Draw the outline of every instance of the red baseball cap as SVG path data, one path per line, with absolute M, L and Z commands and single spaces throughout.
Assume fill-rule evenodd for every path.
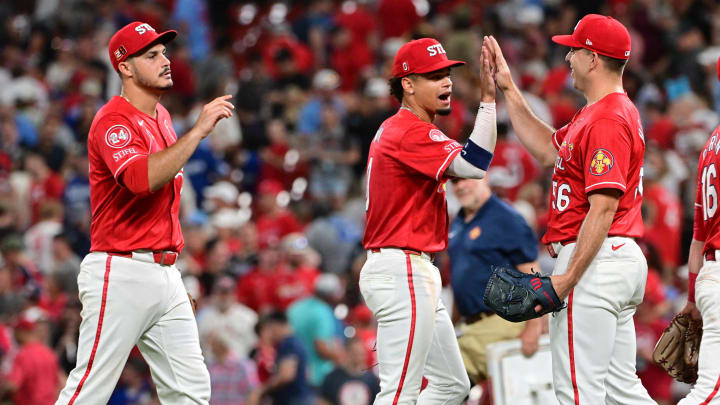
M 631 46 L 631 39 L 628 31 L 624 25 L 612 17 L 595 14 L 588 14 L 579 21 L 571 35 L 556 35 L 552 37 L 553 42 L 570 47 L 577 48 L 584 48 L 612 58 L 627 60 L 630 56 Z
M 265 179 L 258 184 L 257 190 L 259 194 L 267 194 L 276 195 L 283 191 L 284 189 L 281 183 L 278 181 L 270 179 Z
M 405 43 L 398 51 L 393 62 L 392 76 L 398 78 L 417 73 L 427 73 L 449 67 L 464 65 L 465 62 L 453 60 L 449 60 L 445 51 L 440 43 L 436 40 L 432 38 L 422 38 Z
M 136 21 L 125 26 L 116 32 L 110 40 L 108 49 L 110 60 L 115 70 L 118 71 L 118 64 L 142 50 L 151 44 L 157 42 L 165 44 L 169 42 L 176 37 L 177 33 L 175 30 L 170 30 L 159 33 L 152 27 L 149 24 Z

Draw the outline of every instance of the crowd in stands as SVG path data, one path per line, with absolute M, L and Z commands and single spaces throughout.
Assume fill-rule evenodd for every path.
M 638 371 L 650 393 L 660 404 L 670 404 L 686 387 L 674 383 L 650 361 L 653 346 L 671 316 L 685 304 L 688 247 L 691 237 L 698 153 L 720 119 L 720 87 L 715 67 L 720 53 L 720 5 L 711 0 L 609 0 L 605 1 L 531 0 L 287 0 L 283 1 L 177 0 L 31 0 L 0 3 L 0 369 L 0 404 L 52 404 L 75 360 L 81 311 L 75 284 L 80 262 L 89 249 L 90 209 L 86 139 L 95 111 L 120 90 L 119 78 L 109 63 L 107 45 L 112 33 L 135 19 L 181 33 L 169 48 L 174 86 L 161 101 L 171 114 L 177 134 L 184 134 L 193 124 L 203 104 L 222 94 L 234 94 L 235 116 L 221 122 L 185 165 L 181 213 L 185 242 L 179 265 L 189 292 L 198 300 L 197 318 L 203 351 L 212 379 L 213 404 L 370 404 L 379 386 L 374 374 L 374 322 L 358 291 L 357 278 L 366 256 L 360 243 L 364 226 L 364 172 L 369 144 L 380 124 L 398 109 L 387 85 L 392 59 L 401 45 L 410 39 L 429 36 L 439 39 L 450 58 L 469 62 L 453 71 L 452 113 L 434 122 L 452 139 L 466 140 L 479 102 L 479 56 L 482 35 L 494 34 L 536 114 L 557 128 L 568 122 L 585 100 L 573 89 L 564 49 L 550 42 L 551 35 L 569 33 L 579 18 L 593 12 L 614 16 L 627 26 L 632 36 L 632 55 L 624 76 L 625 88 L 641 112 L 647 149 L 643 174 L 643 215 L 647 233 L 641 242 L 650 267 L 644 303 L 637 309 Z M 498 144 L 488 178 L 494 191 L 514 205 L 541 236 L 546 225 L 550 173 L 540 168 L 518 142 L 498 96 Z M 137 351 L 130 356 L 110 404 L 158 404 L 146 365 Z M 447 255 L 440 254 L 435 261 L 448 281 Z M 29 402 L 30 392 L 48 392 L 42 402 Z M 551 272 L 552 258 L 542 255 L 543 272 Z M 450 216 L 459 210 L 450 191 Z M 33 370 L 39 360 L 56 366 Z

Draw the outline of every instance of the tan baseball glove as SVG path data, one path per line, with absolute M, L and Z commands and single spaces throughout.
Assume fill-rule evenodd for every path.
M 670 376 L 681 382 L 692 384 L 697 380 L 698 362 L 700 343 L 702 335 L 702 321 L 696 321 L 684 314 L 678 314 L 673 319 L 670 324 L 665 330 L 657 343 L 653 353 L 653 361 L 667 371 Z

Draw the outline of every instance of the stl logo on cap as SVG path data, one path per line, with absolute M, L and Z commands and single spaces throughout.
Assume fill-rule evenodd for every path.
M 608 150 L 604 149 L 598 149 L 593 152 L 593 157 L 590 163 L 590 174 L 597 176 L 603 175 L 609 172 L 612 168 L 614 164 L 614 159 L 612 154 Z
M 135 27 L 135 31 L 140 35 L 142 35 L 149 31 L 153 31 L 154 32 L 156 31 L 153 27 L 146 23 L 143 23 Z
M 105 136 L 107 145 L 113 148 L 122 148 L 128 145 L 130 141 L 131 137 L 130 132 L 125 126 L 121 125 L 114 125 L 108 129 Z
M 449 60 L 445 51 L 441 44 L 436 40 L 432 38 L 422 38 L 405 43 L 398 51 L 394 58 L 392 70 L 392 76 L 397 78 L 406 76 L 410 74 L 421 74 L 428 73 L 442 69 L 462 65 L 466 62 L 454 60 Z

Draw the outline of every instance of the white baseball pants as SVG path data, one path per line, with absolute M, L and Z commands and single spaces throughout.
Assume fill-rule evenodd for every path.
M 450 317 L 440 298 L 441 282 L 439 271 L 432 263 L 428 254 L 407 253 L 400 249 L 387 248 L 375 253 L 369 251 L 367 260 L 361 271 L 359 283 L 362 295 L 378 321 L 377 344 L 381 392 L 377 395 L 373 405 L 407 405 L 411 404 L 456 405 L 461 403 L 470 390 L 470 383 L 463 363 Z M 423 376 L 428 379 L 428 388 L 419 393 Z
M 208 404 L 210 397 L 210 378 L 201 353 L 196 322 L 179 272 L 175 266 L 162 266 L 153 262 L 151 253 L 133 253 L 133 258 L 110 256 L 105 253 L 94 252 L 87 255 L 82 262 L 78 279 L 79 296 L 83 307 L 78 346 L 77 363 L 55 405 L 99 405 L 106 404 L 119 378 L 131 350 L 136 344 L 150 368 L 161 404 L 183 405 L 188 404 Z
M 699 273 L 696 283 L 696 304 L 702 316 L 703 324 L 703 332 L 699 355 L 699 361 L 698 380 L 688 396 L 679 402 L 678 405 L 713 405 L 720 404 L 720 346 L 720 262 L 714 261 L 709 261 L 704 264 Z
M 553 386 L 560 405 L 597 405 L 602 404 L 633 405 L 656 404 L 647 393 L 636 373 L 636 340 L 633 317 L 637 305 L 642 302 L 648 270 L 646 260 L 639 247 L 632 238 L 607 237 L 595 258 L 566 300 L 568 307 L 550 317 L 550 333 L 552 350 Z M 565 274 L 576 243 L 572 243 L 562 247 L 554 243 L 558 255 L 553 275 Z

